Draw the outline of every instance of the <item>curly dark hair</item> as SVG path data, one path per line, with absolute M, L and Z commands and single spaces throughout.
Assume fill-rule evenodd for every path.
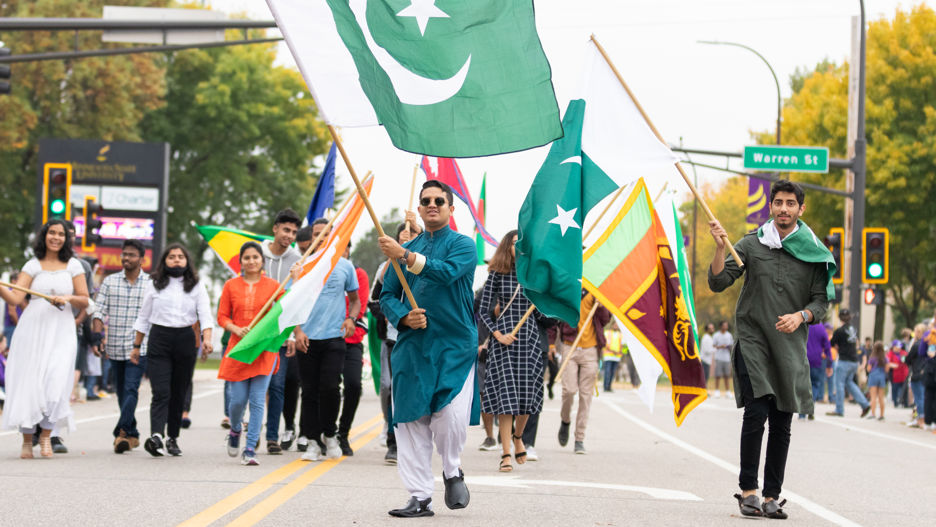
M 153 284 L 156 290 L 163 290 L 169 283 L 169 276 L 166 270 L 167 267 L 166 262 L 168 256 L 171 251 L 177 249 L 182 252 L 186 259 L 186 267 L 183 276 L 183 284 L 185 292 L 189 292 L 199 283 L 199 278 L 196 270 L 193 266 L 190 254 L 186 247 L 180 243 L 172 243 L 164 249 L 152 277 L 153 277 Z
M 66 263 L 74 256 L 73 245 L 73 239 L 67 224 L 65 220 L 59 219 L 51 219 L 40 228 L 36 236 L 33 246 L 33 251 L 37 259 L 41 259 L 45 258 L 47 251 L 46 238 L 50 228 L 53 225 L 60 225 L 63 229 L 65 233 L 65 242 L 58 253 L 58 259 L 62 262 Z

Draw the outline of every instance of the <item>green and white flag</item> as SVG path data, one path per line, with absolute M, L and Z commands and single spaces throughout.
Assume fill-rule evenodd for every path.
M 517 250 L 517 274 L 527 297 L 547 316 L 561 319 L 573 326 L 577 325 L 580 310 L 584 220 L 591 209 L 617 188 L 648 174 L 670 172 L 677 158 L 652 132 L 637 108 L 593 43 L 589 40 L 585 66 L 585 77 L 580 97 L 570 101 L 562 121 L 565 137 L 554 142 L 519 212 Z
M 558 107 L 552 85 L 550 67 L 537 35 L 532 0 L 474 0 L 470 2 L 451 0 L 266 0 L 326 123 L 346 127 L 383 125 L 395 146 L 401 150 L 442 157 L 471 157 L 517 151 L 547 144 L 561 135 Z

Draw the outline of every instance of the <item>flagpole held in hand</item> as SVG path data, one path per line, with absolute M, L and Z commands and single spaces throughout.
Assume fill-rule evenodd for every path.
M 555 377 L 561 381 L 561 376 L 569 361 L 574 354 L 582 337 L 584 332 L 584 331 L 580 329 L 574 341 L 568 354 L 563 358 L 563 362 L 560 367 Z M 601 304 L 595 299 L 594 303 L 585 320 L 581 325 L 583 329 L 590 324 L 596 311 Z M 560 335 L 556 338 L 561 338 L 561 333 Z
M 526 322 L 532 314 L 536 308 L 532 303 L 518 323 L 512 331 L 511 330 L 510 336 L 515 337 L 518 333 L 520 329 Z
M 320 243 L 328 234 L 333 224 L 352 200 L 353 195 L 345 200 L 336 213 L 329 219 L 327 224 L 309 246 L 299 261 L 300 263 L 310 256 Z M 285 286 L 292 277 L 287 275 L 281 282 L 276 290 L 257 313 L 252 321 L 247 327 L 248 331 L 254 328 L 259 321 L 266 313 Z
M 51 303 L 60 310 L 64 310 L 64 305 L 58 304 L 55 302 L 52 296 L 46 295 L 27 288 L 22 287 L 5 281 L 0 281 L 0 286 L 6 287 L 12 289 L 46 300 Z
M 646 113 L 638 101 L 611 60 L 609 56 L 593 34 L 590 38 L 630 98 L 650 129 L 662 143 L 666 144 L 662 136 L 651 121 Z M 712 211 L 689 177 L 677 161 L 675 166 L 686 183 L 711 221 L 717 221 Z M 728 249 L 739 267 L 743 267 L 744 263 L 729 240 L 726 235 L 724 238 Z
M 355 184 L 358 193 L 363 201 L 380 237 L 386 236 L 364 188 L 355 171 L 345 150 L 344 146 L 333 125 L 328 124 L 327 127 L 344 161 Z M 390 262 L 401 283 L 403 289 L 412 309 L 418 309 L 418 306 L 399 264 L 397 260 L 391 258 Z
M 409 200 L 409 204 L 407 212 L 413 210 L 414 202 L 415 188 L 417 176 L 419 166 L 418 164 L 414 166 L 412 178 L 411 183 L 410 195 Z M 406 229 L 409 234 L 411 227 L 409 222 L 407 219 L 406 224 Z

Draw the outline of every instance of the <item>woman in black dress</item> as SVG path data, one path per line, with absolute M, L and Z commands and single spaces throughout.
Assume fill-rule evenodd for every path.
M 516 261 L 514 245 L 517 238 L 517 231 L 513 230 L 503 238 L 489 265 L 490 273 L 483 289 L 479 315 L 481 320 L 492 333 L 488 345 L 487 372 L 483 388 L 482 411 L 497 415 L 503 453 L 499 470 L 507 473 L 513 468 L 510 462 L 511 443 L 514 448 L 514 455 L 518 464 L 525 463 L 526 453 L 522 438 L 522 434 L 530 414 L 540 413 L 542 407 L 543 397 L 544 358 L 539 347 L 539 332 L 535 321 L 542 316 L 537 310 L 522 326 L 515 337 L 511 333 L 531 305 L 518 281 L 515 266 Z M 490 315 L 494 306 L 500 306 L 499 315 L 496 320 Z M 515 430 L 511 436 L 511 425 L 515 419 Z

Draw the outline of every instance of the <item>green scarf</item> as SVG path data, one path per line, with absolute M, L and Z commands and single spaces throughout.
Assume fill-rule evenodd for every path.
M 835 291 L 832 278 L 836 273 L 837 267 L 831 253 L 808 226 L 803 221 L 797 220 L 799 228 L 781 241 L 783 249 L 798 260 L 809 263 L 826 263 L 827 275 L 827 299 L 832 302 L 835 298 Z M 764 225 L 757 230 L 757 237 L 761 239 L 764 235 Z

